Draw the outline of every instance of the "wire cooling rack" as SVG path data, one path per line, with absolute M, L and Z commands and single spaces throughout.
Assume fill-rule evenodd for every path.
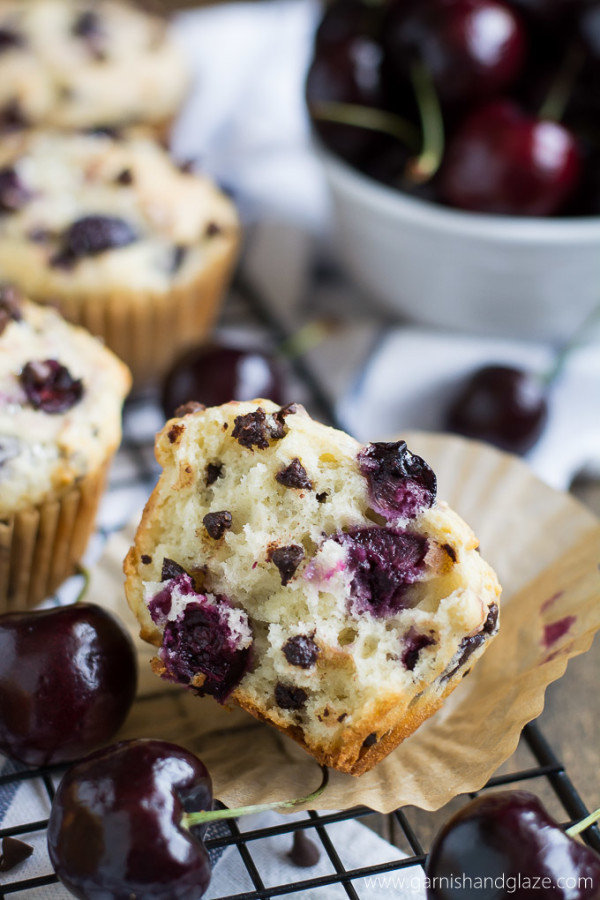
M 281 816 L 277 824 L 242 831 L 236 820 L 222 823 L 209 829 L 205 843 L 214 862 L 227 848 L 236 847 L 251 889 L 224 896 L 220 900 L 265 900 L 286 895 L 330 897 L 333 889 L 352 900 L 376 899 L 381 886 L 416 866 L 423 867 L 433 834 L 455 809 L 447 808 L 432 814 L 406 807 L 384 817 L 362 806 L 338 813 L 308 812 L 292 819 Z M 116 460 L 100 515 L 93 553 L 98 553 L 110 535 L 122 527 L 151 490 L 158 473 L 152 451 L 154 431 L 162 424 L 162 416 L 155 395 L 133 397 L 127 404 L 124 417 L 124 441 Z M 525 726 L 513 766 L 492 778 L 483 789 L 524 786 L 541 796 L 555 818 L 566 825 L 582 819 L 590 812 L 561 761 L 536 722 Z M 32 770 L 7 761 L 0 775 L 0 839 L 11 837 L 34 843 L 44 840 L 48 816 L 2 827 L 2 818 L 19 788 L 28 783 L 43 795 L 48 812 L 64 765 Z M 255 851 L 261 840 L 285 836 L 290 845 L 299 831 L 310 837 L 323 859 L 328 860 L 328 874 L 311 877 L 310 868 L 297 868 L 297 880 L 266 884 Z M 224 326 L 235 325 L 253 329 L 267 345 L 282 343 L 289 334 L 263 296 L 239 276 L 226 309 Z M 352 821 L 367 824 L 399 848 L 395 860 L 353 868 L 343 863 L 343 850 L 332 835 L 337 824 Z M 314 415 L 332 425 L 339 426 L 329 392 L 301 356 L 289 362 L 289 377 L 294 399 L 304 403 Z M 58 883 L 48 861 L 48 872 L 30 877 L 27 861 L 17 869 L 0 875 L 0 899 L 9 896 L 39 900 L 54 896 L 51 886 Z M 596 826 L 583 833 L 583 840 L 600 852 L 600 832 Z M 64 602 L 60 595 L 53 602 Z

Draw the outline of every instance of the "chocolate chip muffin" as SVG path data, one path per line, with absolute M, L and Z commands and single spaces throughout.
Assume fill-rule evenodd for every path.
M 79 130 L 98 127 L 113 128 L 142 123 L 162 135 L 166 133 L 183 100 L 188 85 L 188 76 L 181 51 L 173 41 L 165 21 L 136 6 L 109 0 L 0 0 L 0 131 L 44 126 Z
M 294 738 L 322 763 L 356 776 L 372 768 L 437 709 L 475 663 L 497 631 L 500 587 L 493 571 L 477 552 L 477 540 L 468 525 L 436 496 L 436 474 L 401 441 L 363 446 L 347 435 L 313 421 L 300 406 L 277 407 L 269 401 L 260 400 L 206 409 L 195 405 L 168 422 L 155 443 L 163 473 L 147 505 L 125 565 L 127 599 L 141 624 L 141 635 L 158 648 L 152 667 L 161 676 L 223 703 L 235 703 Z
M 83 554 L 92 529 L 108 466 L 121 439 L 121 405 L 130 385 L 130 373 L 117 358 L 85 330 L 71 326 L 55 310 L 26 301 L 13 286 L 0 285 L 0 612 L 32 606 L 48 596 L 68 577 Z
M 232 203 L 208 179 L 180 170 L 156 141 L 136 134 L 119 140 L 104 134 L 85 135 L 56 132 L 32 132 L 12 135 L 0 143 L 0 279 L 12 281 L 35 301 L 55 304 L 68 320 L 103 338 L 108 346 L 129 365 L 137 383 L 160 377 L 183 346 L 199 341 L 211 328 L 238 249 L 238 219 Z

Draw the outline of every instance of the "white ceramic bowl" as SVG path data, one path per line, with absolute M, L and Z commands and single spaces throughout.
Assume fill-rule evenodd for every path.
M 321 153 L 332 195 L 335 236 L 341 260 L 354 279 L 376 303 L 400 317 L 428 325 L 470 332 L 559 342 L 571 335 L 600 301 L 600 217 L 569 219 L 520 218 L 466 213 L 418 200 L 367 178 L 327 152 Z

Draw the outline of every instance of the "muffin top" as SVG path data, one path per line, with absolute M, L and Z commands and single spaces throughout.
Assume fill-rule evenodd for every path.
M 141 122 L 164 125 L 176 112 L 182 101 L 187 84 L 187 75 L 180 50 L 172 41 L 165 21 L 126 4 L 107 0 L 0 0 L 0 127 L 7 129 L 43 125 L 77 129 L 86 127 L 119 125 Z
M 95 338 L 83 329 L 70 325 L 52 308 L 39 306 L 23 299 L 19 292 L 11 286 L 0 286 L 0 516 L 5 516 L 59 495 L 79 478 L 98 469 L 119 445 L 121 432 L 121 406 L 130 385 L 128 369 Z
M 165 291 L 192 280 L 237 234 L 238 221 L 232 202 L 206 178 L 181 170 L 155 140 L 139 134 L 118 138 L 102 133 L 29 132 L 10 135 L 0 144 L 0 278 L 16 283 L 32 299 L 131 290 Z

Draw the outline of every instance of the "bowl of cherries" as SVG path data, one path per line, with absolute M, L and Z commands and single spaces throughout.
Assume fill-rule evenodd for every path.
M 335 0 L 325 9 L 314 38 L 313 55 L 306 78 L 306 98 L 316 143 L 331 190 L 335 232 L 341 260 L 353 278 L 381 308 L 423 324 L 472 332 L 555 341 L 564 338 L 593 310 L 600 296 L 600 4 L 593 0 Z

